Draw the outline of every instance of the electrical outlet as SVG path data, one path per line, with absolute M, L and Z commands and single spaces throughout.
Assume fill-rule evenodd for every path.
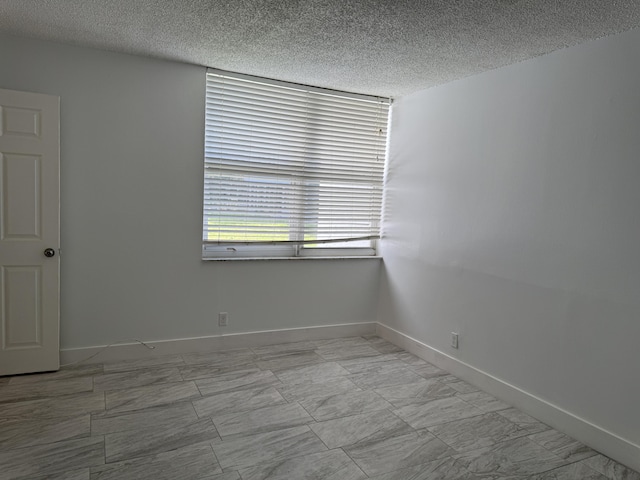
M 458 349 L 458 333 L 452 332 L 451 335 L 451 347 L 455 349 Z
M 228 326 L 228 313 L 226 312 L 220 312 L 218 315 L 218 324 L 220 327 L 224 327 Z

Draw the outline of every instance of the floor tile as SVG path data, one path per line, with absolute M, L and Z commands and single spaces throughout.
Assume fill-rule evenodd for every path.
M 306 424 L 312 422 L 313 418 L 309 416 L 305 410 L 297 403 L 292 403 L 256 409 L 248 412 L 234 413 L 211 417 L 218 431 L 221 436 L 233 435 L 252 432 L 257 433 L 294 427 Z
M 357 415 L 311 424 L 310 427 L 317 436 L 331 449 L 376 441 L 391 437 L 409 433 L 413 431 L 407 424 L 387 410 L 383 410 L 375 412 Z
M 375 442 L 364 443 L 343 449 L 360 467 L 367 475 L 373 476 L 414 466 L 450 456 L 456 452 L 431 434 L 423 430 L 389 438 Z
M 328 396 L 341 394 L 353 391 L 362 391 L 355 384 L 345 377 L 338 377 L 333 380 L 321 383 L 301 384 L 284 384 L 277 387 L 276 388 L 288 402 L 296 401 L 311 400 L 318 398 L 327 398 Z
M 200 393 L 194 382 L 180 382 L 178 383 L 172 383 L 134 388 L 109 392 L 106 392 L 106 405 L 107 411 L 115 412 L 119 412 L 135 410 L 200 398 Z
M 71 471 L 42 476 L 40 476 L 29 480 L 90 480 L 90 470 L 91 469 L 87 468 Z
M 92 391 L 93 387 L 93 381 L 90 376 L 55 380 L 48 380 L 35 383 L 30 383 L 18 385 L 7 384 L 0 387 L 0 403 L 6 402 L 10 402 L 67 395 Z
M 371 347 L 381 353 L 393 353 L 402 352 L 403 349 L 390 342 L 387 341 L 379 337 L 372 337 L 374 338 L 367 339 Z
M 313 351 L 296 351 L 292 352 L 283 352 L 261 355 L 258 358 L 255 363 L 257 366 L 263 370 L 270 370 L 274 371 L 288 369 L 299 366 L 304 365 L 316 364 L 324 362 L 323 358 Z
M 22 417 L 27 419 L 36 418 L 57 418 L 71 416 L 77 416 L 82 414 L 95 412 L 104 411 L 105 407 L 105 397 L 104 393 L 96 393 L 91 392 L 72 395 L 60 396 L 49 398 L 2 404 L 0 407 L 0 418 L 17 417 Z
M 387 386 L 407 384 L 422 381 L 422 378 L 406 367 L 388 366 L 382 365 L 377 369 L 362 373 L 353 374 L 348 377 L 354 383 L 361 388 L 366 389 L 382 388 Z
M 279 430 L 258 434 L 232 436 L 212 443 L 215 454 L 223 469 L 237 469 L 249 467 L 267 462 L 279 462 L 285 459 L 319 452 L 328 450 L 325 445 L 306 425 L 292 428 Z
M 104 464 L 104 439 L 100 437 L 88 437 L 80 439 L 58 442 L 46 445 L 35 446 L 0 452 L 0 471 L 5 478 L 13 480 L 31 480 L 35 477 L 76 470 L 88 467 Z
M 446 457 L 441 459 L 407 468 L 390 472 L 377 476 L 371 477 L 372 480 L 480 480 L 476 476 L 467 471 L 458 461 L 450 457 Z
M 43 418 L 29 419 L 18 417 L 0 419 L 0 450 L 45 444 L 82 437 L 90 436 L 90 414 L 80 416 L 42 419 Z
M 477 392 L 462 394 L 458 394 L 457 397 L 475 406 L 481 410 L 488 413 L 509 409 L 511 406 L 484 392 L 479 391 Z
M 102 435 L 133 430 L 134 431 L 150 428 L 169 428 L 175 425 L 179 425 L 196 421 L 198 418 L 192 405 L 189 401 L 174 404 L 157 406 L 143 409 L 118 413 L 109 412 L 92 415 L 91 422 L 91 431 L 92 435 Z
M 200 418 L 240 412 L 286 403 L 286 401 L 278 391 L 274 387 L 268 386 L 227 392 L 194 400 L 193 404 L 197 413 Z
M 178 367 L 178 368 L 183 380 L 190 380 L 203 379 L 217 377 L 222 375 L 239 371 L 260 371 L 256 364 L 248 361 L 244 363 L 240 362 L 236 363 L 231 363 L 227 365 L 213 364 L 191 364 Z
M 429 363 L 419 357 L 406 351 L 402 351 L 395 354 L 396 358 L 400 360 L 409 365 L 416 366 L 421 365 L 425 365 Z
M 216 460 L 210 445 L 205 443 L 176 449 L 157 454 L 109 464 L 91 469 L 91 480 L 211 480 L 226 479 L 230 480 L 240 478 L 231 474 L 226 477 L 220 475 L 222 471 Z
M 637 472 L 603 455 L 599 454 L 584 460 L 585 464 L 602 474 L 610 480 L 640 480 L 640 473 Z
M 132 431 L 126 431 L 105 435 L 105 445 L 106 463 L 116 462 L 139 457 L 157 454 L 200 443 L 211 441 L 220 438 L 210 419 L 201 419 L 188 423 L 181 423 L 170 426 L 155 427 Z
M 252 350 L 248 348 L 243 349 L 239 349 L 215 352 L 202 352 L 182 355 L 185 364 L 207 364 L 221 367 L 252 362 L 256 357 Z
M 463 381 L 455 381 L 447 383 L 447 385 L 459 392 L 463 394 L 477 392 L 480 390 L 473 385 Z
M 300 400 L 299 403 L 316 421 L 323 421 L 353 415 L 366 413 L 384 409 L 391 409 L 394 407 L 381 397 L 372 391 L 366 391 L 355 390 L 342 393 L 316 396 Z
M 311 342 L 318 348 L 322 347 L 327 348 L 347 348 L 357 346 L 368 346 L 369 344 L 367 340 L 362 337 L 359 336 L 355 337 L 347 337 L 330 339 L 316 340 Z
M 206 477 L 199 479 L 200 480 L 241 480 L 241 479 L 238 472 L 236 471 L 231 471 L 233 472 L 222 473 L 224 474 L 215 475 L 210 478 Z
M 455 397 L 448 397 L 424 403 L 407 405 L 392 411 L 414 428 L 419 429 L 436 425 L 459 419 L 472 417 L 483 413 L 481 410 Z
M 296 352 L 311 351 L 316 349 L 316 344 L 311 341 L 303 341 L 299 342 L 295 342 L 272 345 L 255 347 L 250 348 L 255 355 L 266 355 L 290 352 Z
M 181 382 L 183 379 L 177 367 L 164 368 L 148 369 L 142 369 L 131 371 L 114 373 L 110 373 L 94 376 L 94 392 L 108 391 L 119 390 L 142 386 L 166 383 Z
M 531 434 L 536 433 L 550 429 L 550 427 L 530 416 L 514 408 L 508 408 L 510 409 L 497 411 L 497 413 L 503 416 Z
M 501 443 L 456 456 L 465 468 L 482 478 L 491 478 L 495 479 L 533 475 L 557 468 L 566 464 L 564 460 L 525 437 Z
M 415 372 L 422 377 L 427 379 L 432 378 L 437 378 L 442 377 L 448 375 L 447 372 L 431 364 L 428 363 L 423 365 L 411 365 L 411 369 Z
M 262 466 L 254 467 L 240 470 L 241 480 L 324 480 L 366 480 L 366 476 L 341 449 L 324 452 L 287 459 Z
M 6 377 L 9 384 L 14 385 L 23 385 L 37 383 L 49 380 L 58 380 L 103 374 L 103 364 L 92 364 L 84 365 L 80 364 L 75 366 L 63 367 L 59 370 L 55 372 L 39 373 L 21 375 L 17 375 L 10 377 Z
M 395 355 L 387 354 L 389 355 L 383 354 L 373 357 L 365 357 L 340 361 L 337 363 L 343 367 L 352 374 L 358 374 L 375 372 L 383 369 L 387 370 L 396 369 L 405 369 L 409 366 L 395 357 Z
M 195 380 L 195 383 L 203 396 L 206 396 L 229 392 L 244 390 L 253 388 L 269 386 L 279 386 L 281 381 L 270 371 L 244 370 L 225 374 L 215 377 L 203 379 Z
M 346 346 L 338 344 L 332 344 L 328 345 L 319 346 L 316 351 L 324 360 L 331 361 L 351 359 L 361 357 L 377 356 L 382 354 L 367 344 L 350 346 Z
M 128 360 L 104 363 L 104 373 L 111 373 L 120 372 L 164 366 L 174 366 L 185 365 L 182 356 L 178 355 L 169 355 L 167 356 L 163 356 L 132 360 Z
M 348 479 L 407 480 L 640 480 L 640 476 L 460 379 L 374 335 L 211 352 L 91 365 L 78 364 L 52 373 L 0 377 L 0 479 L 41 480 L 162 479 L 167 480 Z
M 527 432 L 521 429 L 505 418 L 495 413 L 490 413 L 429 427 L 428 430 L 448 445 L 455 449 L 458 452 L 470 451 L 527 435 Z
M 384 367 L 385 368 L 389 368 L 393 367 L 400 368 L 405 368 L 409 366 L 400 360 L 393 354 L 381 354 L 377 356 L 364 357 L 337 361 L 337 363 L 352 374 L 356 374 L 372 372 Z
M 579 462 L 560 467 L 541 474 L 531 476 L 528 480 L 607 480 L 607 477 L 599 473 L 591 468 L 583 462 Z
M 433 379 L 421 379 L 415 382 L 403 385 L 397 385 L 381 388 L 376 388 L 374 391 L 391 403 L 396 407 L 400 407 L 413 404 L 418 404 L 442 398 L 451 397 L 457 394 L 457 391 L 438 381 Z
M 338 363 L 332 362 L 327 362 L 314 365 L 278 371 L 276 374 L 280 381 L 286 384 L 313 383 L 323 382 L 334 379 L 335 377 L 349 375 L 350 372 L 342 367 Z
M 593 456 L 597 453 L 585 445 L 555 430 L 552 429 L 531 435 L 528 438 L 560 457 L 570 462 L 578 461 Z

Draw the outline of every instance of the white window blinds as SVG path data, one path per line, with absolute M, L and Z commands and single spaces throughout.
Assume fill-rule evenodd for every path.
M 207 76 L 206 103 L 204 206 L 203 215 L 203 240 L 205 245 L 299 245 L 310 248 L 335 244 L 343 248 L 378 238 L 382 198 L 389 100 L 349 94 L 208 71 Z

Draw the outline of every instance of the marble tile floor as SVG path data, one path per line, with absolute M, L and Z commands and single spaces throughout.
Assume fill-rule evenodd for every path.
M 224 352 L 175 355 L 143 360 L 72 366 L 53 373 L 0 377 L 0 479 L 57 480 L 332 480 L 516 480 L 640 480 L 640 475 L 451 375 L 375 336 L 292 343 Z

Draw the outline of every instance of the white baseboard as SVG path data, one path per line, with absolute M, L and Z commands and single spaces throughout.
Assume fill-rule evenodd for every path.
M 358 323 L 311 327 L 229 334 L 212 336 L 156 341 L 148 341 L 141 339 L 149 348 L 134 341 L 112 345 L 107 348 L 103 346 L 97 346 L 67 349 L 62 349 L 60 353 L 60 361 L 61 365 L 79 362 L 92 363 L 155 357 L 165 355 L 228 350 L 233 349 L 310 340 L 317 340 L 376 334 L 376 322 Z
M 376 333 L 386 340 L 478 387 L 484 391 L 517 408 L 533 417 L 578 440 L 599 452 L 635 470 L 640 472 L 640 446 L 633 443 L 589 422 L 559 407 L 488 374 L 427 345 L 388 326 L 378 323 Z

